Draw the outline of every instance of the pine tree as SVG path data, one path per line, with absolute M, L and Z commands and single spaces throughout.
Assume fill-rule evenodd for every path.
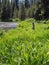
M 18 9 L 15 4 L 14 12 L 14 16 L 12 17 L 17 18 L 18 18 Z
M 25 18 L 25 5 L 22 3 L 21 2 L 19 9 L 19 18 L 22 20 L 26 19 Z
M 7 10 L 6 16 L 7 14 L 7 19 L 10 19 L 11 15 L 11 8 L 9 0 L 7 2 L 7 9 L 6 12 Z
M 29 0 L 25 0 L 25 7 L 28 8 L 29 8 L 30 5 Z
M 19 10 L 19 8 L 18 4 L 19 0 L 14 1 L 16 2 L 16 8 L 18 8 Z
M 15 0 L 11 0 L 11 17 L 12 19 L 14 15 L 14 11 L 16 4 Z
M 3 1 L 2 10 L 1 17 L 2 21 L 8 21 L 9 20 L 11 15 L 10 16 L 11 11 L 10 13 L 11 9 L 10 11 L 10 5 L 9 0 L 5 0 Z
M 6 15 L 6 7 L 5 5 L 2 9 L 1 18 L 3 22 L 5 20 L 7 16 Z
M 44 15 L 43 13 L 44 18 L 49 19 L 49 0 L 41 0 L 41 4 L 43 9 L 44 9 Z
M 1 17 L 1 3 L 2 5 L 1 0 L 0 1 L 0 19 Z

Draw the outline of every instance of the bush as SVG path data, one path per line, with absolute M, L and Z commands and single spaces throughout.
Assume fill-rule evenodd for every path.
M 22 21 L 18 18 L 16 18 L 11 20 L 14 22 L 18 22 Z
M 24 20 L 27 22 L 35 22 L 37 21 L 33 18 L 28 18 Z
M 3 36 L 4 32 L 4 31 L 0 29 L 0 37 Z

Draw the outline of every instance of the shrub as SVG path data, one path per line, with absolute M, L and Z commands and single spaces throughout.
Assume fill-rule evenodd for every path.
M 22 21 L 18 18 L 16 18 L 11 20 L 14 22 L 18 22 Z

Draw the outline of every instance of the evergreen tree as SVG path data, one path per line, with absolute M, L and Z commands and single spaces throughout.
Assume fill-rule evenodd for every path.
M 29 8 L 30 5 L 29 0 L 25 0 L 25 7 L 28 8 Z
M 41 4 L 43 9 L 44 9 L 44 15 L 43 13 L 44 18 L 49 19 L 49 0 L 41 0 Z
M 2 21 L 8 21 L 9 20 L 11 15 L 9 14 L 11 13 L 10 10 L 11 12 L 10 7 L 9 0 L 4 0 L 2 10 L 1 17 Z
M 1 0 L 0 1 L 0 19 L 1 17 L 1 3 L 2 5 Z
M 21 2 L 19 9 L 19 18 L 22 20 L 26 19 L 25 18 L 25 5 L 22 3 Z
M 10 19 L 11 15 L 11 8 L 9 0 L 7 2 L 7 11 L 6 9 L 7 13 L 6 12 L 7 15 L 7 19 Z
M 17 18 L 18 18 L 18 9 L 15 4 L 14 12 L 14 16 L 12 17 Z
M 11 3 L 11 17 L 12 19 L 14 15 L 14 11 L 16 4 L 15 0 L 12 0 Z
M 18 7 L 19 3 L 18 5 L 19 0 L 14 1 L 16 2 L 16 8 L 19 8 L 19 5 Z
M 7 16 L 6 15 L 6 7 L 5 5 L 2 9 L 1 18 L 3 22 L 5 20 Z
M 41 3 L 39 1 L 37 5 L 36 3 L 35 13 L 34 14 L 34 18 L 38 20 L 42 19 L 42 15 L 41 10 L 42 12 Z

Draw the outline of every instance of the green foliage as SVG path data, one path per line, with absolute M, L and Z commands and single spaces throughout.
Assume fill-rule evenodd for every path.
M 35 22 L 37 21 L 33 18 L 28 18 L 24 20 L 29 23 L 30 22 Z
M 2 37 L 4 35 L 5 31 L 1 29 L 0 30 L 0 37 Z
M 11 20 L 14 22 L 18 22 L 22 21 L 18 18 L 16 18 Z
M 47 29 L 49 25 L 49 24 L 47 24 L 39 23 L 41 24 L 35 23 L 35 30 L 32 29 L 32 22 L 29 20 L 25 20 L 27 21 L 24 21 L 20 23 L 19 24 L 17 28 L 13 30 L 10 30 L 5 34 L 1 37 L 0 38 L 0 65 L 49 65 L 49 29 Z

